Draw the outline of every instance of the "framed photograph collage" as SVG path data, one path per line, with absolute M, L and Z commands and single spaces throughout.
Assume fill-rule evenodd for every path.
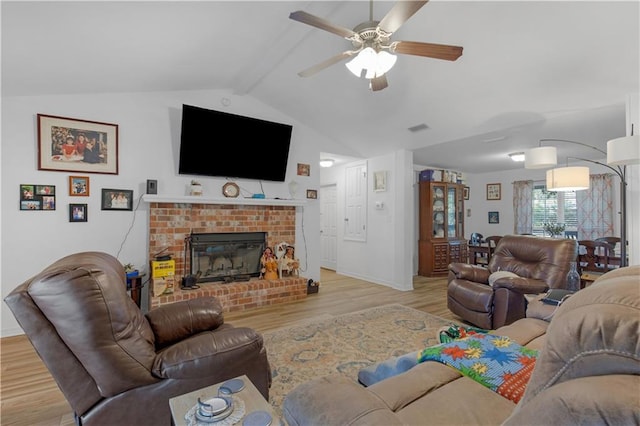
M 117 124 L 51 115 L 37 114 L 37 170 L 79 173 L 118 174 L 118 137 L 119 128 Z M 56 186 L 45 184 L 19 184 L 19 210 L 56 210 Z M 133 210 L 133 190 L 123 189 L 101 189 L 101 210 L 116 210 L 129 211 Z M 87 197 L 91 196 L 90 177 L 75 174 L 68 177 L 68 197 Z M 68 204 L 68 222 L 88 222 L 88 203 L 73 202 Z M 309 165 L 302 165 L 302 171 L 308 173 Z
M 56 210 L 56 189 L 54 185 L 20 184 L 20 210 Z

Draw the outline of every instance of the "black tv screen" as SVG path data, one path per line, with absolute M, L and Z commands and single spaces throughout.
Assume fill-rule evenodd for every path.
M 252 179 L 284 182 L 286 173 L 292 129 L 291 125 L 279 123 L 187 105 L 183 105 L 179 165 L 179 174 Z

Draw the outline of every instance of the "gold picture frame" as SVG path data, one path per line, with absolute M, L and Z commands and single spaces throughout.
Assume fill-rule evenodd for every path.
M 69 176 L 69 196 L 89 196 L 90 194 L 89 177 L 79 176 Z

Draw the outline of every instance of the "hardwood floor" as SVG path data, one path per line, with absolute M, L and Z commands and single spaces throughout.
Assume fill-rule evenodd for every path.
M 445 318 L 460 321 L 446 308 L 446 278 L 430 278 L 417 276 L 414 280 L 414 291 L 400 291 L 365 281 L 340 275 L 330 270 L 323 269 L 321 273 L 321 282 L 319 292 L 311 295 L 301 301 L 246 311 L 225 313 L 225 321 L 236 326 L 247 326 L 263 332 L 295 324 L 298 321 L 321 315 L 338 315 L 372 307 L 393 303 L 397 303 Z M 0 422 L 1 426 L 18 425 L 40 425 L 45 426 L 54 425 L 73 426 L 74 422 L 71 409 L 50 375 L 25 336 L 16 336 L 0 339 L 1 368 L 0 389 Z

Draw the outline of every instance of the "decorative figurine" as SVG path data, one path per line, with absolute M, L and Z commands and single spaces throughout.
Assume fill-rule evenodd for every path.
M 271 248 L 267 247 L 264 251 L 262 256 L 260 260 L 262 265 L 261 272 L 261 278 L 267 280 L 274 280 L 279 278 L 278 273 L 278 262 L 275 257 Z
M 280 260 L 280 275 L 284 277 L 284 274 L 291 275 L 295 274 L 297 277 L 299 274 L 299 270 L 300 264 L 299 260 L 295 258 L 295 251 L 294 247 L 289 245 L 286 248 L 284 256 Z

